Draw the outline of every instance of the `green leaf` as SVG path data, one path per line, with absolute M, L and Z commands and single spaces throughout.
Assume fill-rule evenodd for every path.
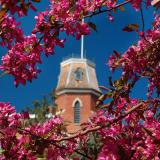
M 134 31 L 134 30 L 127 26 L 122 29 L 124 32 L 130 32 Z
M 121 54 L 119 53 L 115 50 L 113 51 L 117 58 L 121 58 Z
M 119 8 L 121 12 L 124 12 L 125 10 L 126 9 L 122 6 L 119 7 Z
M 55 16 L 53 15 L 51 16 L 50 16 L 49 20 L 52 25 L 55 23 Z
M 2 19 L 6 12 L 7 11 L 3 9 L 1 10 L 0 11 L 0 21 Z
M 115 86 L 118 87 L 121 85 L 120 80 L 115 80 L 114 83 Z
M 137 24 L 130 24 L 122 29 L 124 30 L 122 31 L 127 32 L 138 31 L 139 27 L 139 25 Z
M 88 22 L 88 26 L 93 29 L 93 30 L 97 32 L 97 29 L 95 24 L 91 22 Z
M 131 24 L 128 26 L 134 30 L 138 31 L 139 27 L 139 25 L 137 24 Z

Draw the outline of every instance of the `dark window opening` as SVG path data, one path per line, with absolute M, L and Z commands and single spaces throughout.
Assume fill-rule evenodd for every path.
M 74 109 L 74 123 L 80 123 L 80 102 L 78 100 L 75 104 Z

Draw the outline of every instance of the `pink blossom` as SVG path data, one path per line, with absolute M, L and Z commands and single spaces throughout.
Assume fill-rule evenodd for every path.
M 108 18 L 112 23 L 114 21 L 114 17 L 110 14 L 108 14 Z

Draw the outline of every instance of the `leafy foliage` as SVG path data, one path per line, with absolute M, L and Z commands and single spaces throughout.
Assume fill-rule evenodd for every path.
M 26 112 L 31 115 L 30 119 L 28 116 L 29 119 L 25 120 L 25 125 L 39 123 L 43 123 L 48 119 L 52 118 L 56 113 L 57 105 L 56 107 L 55 100 L 55 95 L 54 90 L 47 96 L 45 96 L 41 99 L 43 100 L 35 100 L 32 102 L 32 106 L 29 107 L 29 106 L 24 110 L 22 110 L 22 114 L 25 114 Z

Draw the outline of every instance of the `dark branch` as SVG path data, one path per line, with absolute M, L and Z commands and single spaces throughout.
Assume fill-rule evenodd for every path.
M 145 27 L 144 18 L 142 6 L 140 8 L 141 17 L 142 23 L 142 30 L 144 34 Z
M 143 103 L 139 103 L 138 105 L 134 106 L 124 114 L 120 116 L 119 117 L 114 119 L 112 122 L 108 122 L 106 125 L 98 126 L 97 126 L 93 128 L 87 129 L 84 131 L 79 132 L 71 136 L 66 137 L 58 139 L 55 139 L 54 142 L 59 142 L 63 141 L 68 140 L 79 137 L 80 136 L 86 135 L 86 134 L 97 131 L 106 127 L 110 127 L 111 125 L 116 123 L 124 118 L 133 112 L 137 109 L 141 107 Z
M 107 9 L 103 10 L 100 9 L 96 12 L 94 12 L 83 17 L 86 18 L 91 17 L 102 13 L 111 11 L 120 7 L 126 4 L 127 4 L 133 0 L 128 0 L 126 1 L 121 3 L 112 8 Z

